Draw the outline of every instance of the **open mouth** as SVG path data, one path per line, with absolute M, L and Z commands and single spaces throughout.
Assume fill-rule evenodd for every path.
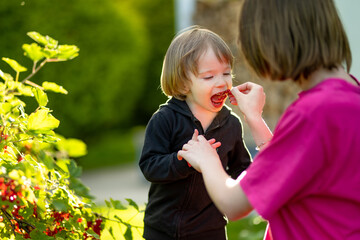
M 226 90 L 213 95 L 211 98 L 212 104 L 216 107 L 220 107 L 229 94 L 231 94 L 231 93 L 229 89 Z

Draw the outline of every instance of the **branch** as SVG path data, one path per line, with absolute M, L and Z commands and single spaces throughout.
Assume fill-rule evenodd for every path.
M 31 81 L 27 80 L 23 80 L 22 82 L 32 86 L 34 87 L 41 88 L 39 89 L 44 90 L 44 88 L 42 86 L 38 85 Z
M 30 233 L 34 228 L 35 230 L 35 226 L 31 224 L 26 222 L 26 221 L 21 220 L 15 217 L 10 215 L 3 207 L 1 210 L 6 217 L 9 222 L 11 225 L 14 235 L 16 235 L 15 229 L 15 225 L 13 224 L 11 220 L 15 220 L 18 224 L 19 228 L 20 229 L 24 230 L 26 233 Z
M 2 212 L 5 216 L 9 222 L 12 228 L 14 235 L 16 234 L 15 230 L 15 226 L 14 225 L 11 221 L 12 217 L 3 207 L 1 210 Z
M 32 73 L 27 76 L 23 81 L 22 79 L 22 83 L 26 82 L 26 81 L 32 77 L 49 61 L 48 59 L 44 59 L 46 60 L 42 61 L 40 65 L 35 69 L 33 69 Z

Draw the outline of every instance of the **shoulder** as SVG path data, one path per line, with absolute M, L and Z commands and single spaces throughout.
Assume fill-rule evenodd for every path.
M 232 110 L 233 109 L 226 105 L 224 105 L 220 112 L 219 111 L 218 117 L 220 120 L 225 121 L 229 121 L 235 124 L 241 124 L 241 120 L 239 116 L 239 115 Z
M 285 113 L 301 115 L 305 118 L 310 119 L 314 119 L 317 121 L 321 121 L 336 120 L 341 112 L 343 116 L 351 115 L 360 109 L 360 87 L 355 87 L 340 79 L 329 79 L 309 90 L 299 93 L 299 98 L 292 104 L 288 108 Z
M 175 111 L 170 108 L 166 106 L 160 106 L 158 110 L 151 116 L 149 123 L 150 123 L 154 124 L 155 122 L 161 125 L 162 124 L 166 124 L 164 123 L 171 122 L 175 117 Z
M 229 111 L 229 113 L 227 117 L 227 124 L 229 124 L 233 127 L 242 128 L 242 121 L 240 117 L 240 116 L 230 109 L 228 109 Z

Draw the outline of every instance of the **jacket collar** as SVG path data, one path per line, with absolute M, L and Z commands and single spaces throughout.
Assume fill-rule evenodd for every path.
M 160 105 L 160 108 L 167 107 L 172 109 L 186 116 L 190 117 L 193 121 L 197 120 L 193 114 L 192 113 L 189 107 L 186 102 L 187 101 L 180 100 L 173 97 L 169 99 L 168 99 L 166 103 Z M 213 121 L 211 125 L 215 126 L 219 126 L 223 125 L 225 121 L 231 113 L 231 111 L 229 107 L 225 105 L 224 106 L 219 112 Z

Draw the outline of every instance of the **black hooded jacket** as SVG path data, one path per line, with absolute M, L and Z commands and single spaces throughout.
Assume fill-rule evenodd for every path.
M 222 144 L 217 150 L 222 163 L 228 174 L 235 178 L 248 167 L 251 161 L 251 157 L 243 141 L 241 120 L 225 106 L 221 110 L 206 131 L 204 132 L 200 122 L 193 115 L 185 101 L 171 98 L 156 111 L 147 125 L 144 144 L 139 165 L 146 179 L 151 182 L 148 203 L 145 211 L 144 224 L 144 237 L 148 239 L 165 239 L 166 234 L 169 239 L 181 239 L 182 237 L 193 236 L 206 232 L 223 231 L 227 221 L 215 206 L 208 195 L 201 174 L 187 164 L 185 160 L 179 161 L 176 154 L 191 138 L 195 128 L 207 139 L 214 138 Z

